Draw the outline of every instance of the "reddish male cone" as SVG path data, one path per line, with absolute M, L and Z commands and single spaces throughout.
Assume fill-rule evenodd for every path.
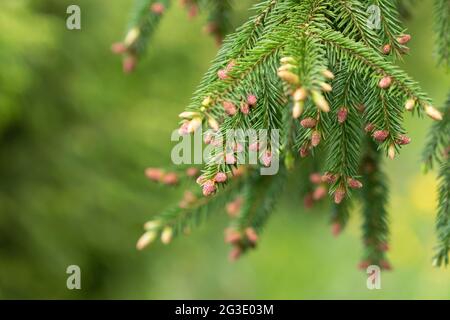
M 229 256 L 230 261 L 233 262 L 237 261 L 240 257 L 242 253 L 242 251 L 240 247 L 233 247 L 233 248 L 230 253 Z
M 318 201 L 326 197 L 327 193 L 327 188 L 326 188 L 323 186 L 318 186 L 314 191 L 312 196 L 313 198 L 313 200 Z
M 311 174 L 310 174 L 309 178 L 311 183 L 316 184 L 320 184 L 322 181 L 322 176 L 318 173 L 313 173 Z
M 235 244 L 241 241 L 242 237 L 241 233 L 234 229 L 228 228 L 225 231 L 225 243 L 228 243 Z
M 390 87 L 392 83 L 392 78 L 388 76 L 386 76 L 382 78 L 379 83 L 379 87 L 383 89 L 386 89 Z
M 370 123 L 366 125 L 364 130 L 368 133 L 373 131 L 375 127 L 374 126 L 372 123 Z
M 349 187 L 353 189 L 359 189 L 363 187 L 362 183 L 361 182 L 357 180 L 352 178 L 348 178 L 348 181 L 347 182 Z
M 222 104 L 225 111 L 228 115 L 232 116 L 236 114 L 237 110 L 236 106 L 231 102 L 227 101 L 224 101 Z
M 317 147 L 320 143 L 321 139 L 321 135 L 319 131 L 315 130 L 315 132 L 314 130 L 311 136 L 311 144 L 313 147 Z
M 302 120 L 301 119 L 300 124 L 305 128 L 314 128 L 316 126 L 317 122 L 315 119 L 311 118 L 306 118 Z
M 257 99 L 256 95 L 252 94 L 248 95 L 247 99 L 247 103 L 251 106 L 255 106 L 257 103 Z
M 376 130 L 372 135 L 375 140 L 379 142 L 382 142 L 386 140 L 389 135 L 389 132 L 386 130 Z
M 222 172 L 218 172 L 215 177 L 215 182 L 219 183 L 223 183 L 227 180 L 227 176 L 226 173 Z
M 348 114 L 348 109 L 344 107 L 343 107 L 341 108 L 340 108 L 337 114 L 337 118 L 339 123 L 341 124 L 345 122 L 347 118 Z
M 126 52 L 127 50 L 127 48 L 125 44 L 121 42 L 116 43 L 112 44 L 111 49 L 112 52 L 116 54 L 122 54 Z
M 214 181 L 210 180 L 209 180 L 205 182 L 202 187 L 202 191 L 204 196 L 209 196 L 213 194 L 216 190 L 216 187 Z
M 241 106 L 240 110 L 244 115 L 248 115 L 250 112 L 250 108 L 249 104 L 244 102 L 244 103 L 241 104 Z
M 411 35 L 407 34 L 406 34 L 402 36 L 398 38 L 397 37 L 397 41 L 402 45 L 404 45 L 408 43 L 411 39 Z
M 224 80 L 228 78 L 227 70 L 223 69 L 220 69 L 217 73 L 218 77 L 220 80 Z
M 345 197 L 346 195 L 346 191 L 342 188 L 341 187 L 337 189 L 334 194 L 334 201 L 336 204 L 340 204 Z
M 167 185 L 175 185 L 177 184 L 179 179 L 178 180 L 178 175 L 175 173 L 171 172 L 166 174 L 162 177 L 162 183 L 166 184 Z
M 151 11 L 156 14 L 159 15 L 163 14 L 165 10 L 165 8 L 164 4 L 160 3 L 156 2 L 158 3 L 153 3 L 151 6 Z
M 397 141 L 396 140 L 397 144 L 402 145 L 406 145 L 410 143 L 411 143 L 411 138 L 407 137 L 409 136 L 404 135 L 400 135 Z
M 271 151 L 267 150 L 266 151 L 263 155 L 262 154 L 261 161 L 264 166 L 269 167 L 272 161 L 272 155 Z
M 256 244 L 258 240 L 258 236 L 256 232 L 253 228 L 249 227 L 247 229 L 246 227 L 245 233 L 247 238 L 251 243 Z
M 389 44 L 385 44 L 387 45 L 384 45 L 382 50 L 385 55 L 389 55 L 391 51 L 391 46 Z
M 145 176 L 146 174 L 147 178 L 155 182 L 160 181 L 163 176 L 163 172 L 161 169 L 157 168 L 147 168 L 145 171 Z

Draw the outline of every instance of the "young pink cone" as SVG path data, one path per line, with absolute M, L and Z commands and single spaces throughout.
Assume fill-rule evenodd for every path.
M 365 130 L 366 133 L 369 133 L 373 131 L 375 127 L 374 126 L 372 123 L 370 123 L 366 125 L 364 130 Z
M 227 114 L 231 116 L 235 115 L 237 111 L 236 107 L 233 103 L 228 101 L 224 101 L 222 104 L 224 109 Z
M 321 140 L 321 135 L 319 131 L 316 130 L 312 132 L 311 139 L 311 144 L 313 147 L 317 147 L 320 144 Z
M 214 177 L 215 182 L 219 183 L 223 183 L 227 180 L 227 176 L 226 173 L 222 172 L 218 172 L 215 177 L 215 179 Z
M 391 50 L 391 45 L 387 44 L 383 46 L 382 50 L 383 54 L 388 55 L 390 54 Z
M 340 108 L 337 114 L 337 118 L 339 123 L 341 124 L 345 122 L 347 118 L 348 114 L 348 109 L 344 107 L 343 107 L 341 108 Z
M 241 233 L 236 230 L 231 228 L 227 228 L 225 231 L 225 236 L 224 240 L 226 244 L 227 243 L 235 244 L 241 241 L 242 237 Z
M 347 183 L 350 188 L 355 189 L 359 189 L 363 187 L 363 184 L 359 181 L 355 179 L 351 178 L 348 178 Z
M 188 135 L 189 133 L 189 123 L 190 125 L 189 121 L 187 121 L 183 123 L 182 124 L 178 130 L 178 133 L 182 136 Z
M 175 185 L 177 184 L 179 179 L 178 180 L 178 175 L 175 173 L 172 172 L 165 174 L 162 178 L 161 182 L 167 185 Z
M 302 146 L 299 151 L 300 157 L 302 158 L 306 158 L 309 154 L 309 147 L 307 146 Z
M 407 34 L 406 34 L 402 36 L 397 39 L 398 42 L 402 45 L 404 45 L 408 43 L 411 39 L 412 38 L 411 35 Z
M 256 232 L 253 228 L 249 227 L 245 229 L 245 234 L 247 238 L 251 243 L 256 244 L 259 238 Z
M 240 110 L 244 115 L 248 115 L 250 111 L 250 107 L 249 104 L 245 103 L 242 103 L 241 106 Z
M 318 201 L 326 197 L 327 193 L 327 188 L 326 188 L 323 186 L 318 186 L 314 191 L 312 196 L 313 198 L 313 200 Z
M 301 119 L 300 123 L 302 127 L 307 128 L 314 128 L 316 126 L 317 122 L 315 119 L 311 118 L 306 118 L 302 120 Z
M 335 183 L 337 180 L 337 176 L 334 174 L 327 172 L 321 178 L 322 182 L 324 182 L 330 184 Z
M 411 143 L 411 138 L 407 137 L 409 136 L 404 135 L 400 135 L 397 141 L 396 141 L 398 145 L 406 145 Z
M 269 167 L 272 161 L 272 155 L 271 151 L 267 150 L 266 150 L 262 156 L 261 159 L 263 165 L 267 167 Z
M 122 54 L 126 52 L 127 50 L 127 48 L 125 44 L 121 42 L 117 42 L 119 43 L 113 43 L 111 47 L 111 51 L 115 54 Z
M 232 263 L 233 262 L 237 261 L 240 257 L 242 253 L 242 251 L 240 247 L 233 247 L 229 255 L 229 259 Z
M 313 173 L 311 174 L 310 174 L 309 178 L 311 183 L 316 184 L 320 184 L 322 181 L 322 176 L 318 173 Z
M 383 77 L 380 81 L 378 86 L 383 89 L 385 89 L 389 88 L 392 83 L 392 78 L 388 76 L 384 76 L 386 77 Z
M 228 78 L 227 71 L 228 70 L 222 69 L 217 72 L 218 77 L 220 80 L 224 80 Z
M 127 55 L 123 60 L 123 72 L 127 74 L 131 73 L 135 68 L 137 63 L 137 58 L 133 55 Z
M 236 163 L 236 159 L 234 155 L 235 154 L 229 153 L 228 152 L 225 156 L 225 160 L 226 164 L 228 164 L 232 165 Z
M 160 3 L 156 2 L 158 3 L 153 3 L 150 8 L 152 12 L 158 15 L 164 14 L 165 8 L 164 4 Z
M 339 188 L 335 191 L 334 196 L 334 201 L 336 204 L 340 204 L 344 198 L 345 198 L 346 194 L 345 190 L 343 188 Z
M 386 130 L 376 130 L 372 135 L 375 140 L 379 142 L 382 142 L 386 140 L 389 135 L 389 132 Z
M 251 106 L 255 106 L 257 103 L 257 99 L 256 95 L 251 94 L 249 95 L 248 95 L 247 99 L 247 103 Z
M 202 191 L 204 196 L 209 196 L 213 194 L 216 190 L 216 187 L 214 181 L 210 180 L 209 180 L 205 182 L 204 183 L 202 187 Z
M 242 203 L 243 200 L 240 196 L 233 201 L 227 204 L 226 206 L 226 210 L 227 214 L 231 217 L 236 217 L 239 213 L 241 209 Z
M 163 176 L 163 172 L 161 169 L 157 168 L 148 168 L 145 170 L 145 174 L 147 177 L 149 179 L 156 182 L 160 181 Z

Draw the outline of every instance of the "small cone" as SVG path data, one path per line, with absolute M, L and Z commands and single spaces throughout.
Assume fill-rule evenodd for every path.
M 300 121 L 301 126 L 305 128 L 314 128 L 316 126 L 317 122 L 314 118 L 312 118 L 308 117 L 310 118 L 306 118 Z
M 426 105 L 424 108 L 427 115 L 434 120 L 439 121 L 441 121 L 443 118 L 442 113 L 440 112 L 436 109 L 430 105 Z
M 405 109 L 408 111 L 412 111 L 414 108 L 416 103 L 415 99 L 408 99 L 405 104 Z
M 388 149 L 388 156 L 392 161 L 395 157 L 396 153 L 395 145 L 393 144 L 391 144 Z
M 215 177 L 215 179 L 214 177 L 215 182 L 219 183 L 223 183 L 226 182 L 227 178 L 227 177 L 226 173 L 222 172 L 218 172 Z
M 155 240 L 157 236 L 157 232 L 153 231 L 147 231 L 141 236 L 137 242 L 136 247 L 138 250 L 142 250 Z
M 391 51 L 391 46 L 389 44 L 385 44 L 387 45 L 384 45 L 382 50 L 383 52 L 383 54 L 388 55 L 389 55 Z
M 340 108 L 337 114 L 338 122 L 341 124 L 345 122 L 347 118 L 348 114 L 348 109 L 344 107 Z
M 292 115 L 294 119 L 298 119 L 302 114 L 304 110 L 304 105 L 303 101 L 296 101 L 294 104 L 292 112 Z
M 392 78 L 388 76 L 386 76 L 381 79 L 379 83 L 379 87 L 383 89 L 386 89 L 390 87 L 392 83 Z
M 170 227 L 165 227 L 161 235 L 161 242 L 166 245 L 170 243 L 173 237 L 173 229 Z
M 319 131 L 316 130 L 312 132 L 311 139 L 311 144 L 313 147 L 317 147 L 320 144 L 321 140 L 321 135 Z

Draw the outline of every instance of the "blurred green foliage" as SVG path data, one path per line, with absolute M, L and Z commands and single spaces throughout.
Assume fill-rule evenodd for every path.
M 259 249 L 234 265 L 227 261 L 227 247 L 222 240 L 222 230 L 226 223 L 226 216 L 220 212 L 190 237 L 178 239 L 167 248 L 157 245 L 144 252 L 135 252 L 135 242 L 141 233 L 142 223 L 176 199 L 180 192 L 147 183 L 143 175 L 145 166 L 163 166 L 170 161 L 170 133 L 177 125 L 177 115 L 183 108 L 215 53 L 214 40 L 202 35 L 201 28 L 207 17 L 201 16 L 191 22 L 177 5 L 167 14 L 150 47 L 148 55 L 131 76 L 122 75 L 119 59 L 109 52 L 110 44 L 121 37 L 132 1 L 72 0 L 1 0 L 0 5 L 0 30 L 0 56 L 0 298 L 148 298 L 152 299 L 181 298 L 450 298 L 450 271 L 433 269 L 430 264 L 434 242 L 435 177 L 420 174 L 419 154 L 430 121 L 408 118 L 408 127 L 414 142 L 398 159 L 387 164 L 393 192 L 391 197 L 392 247 L 390 254 L 395 270 L 382 276 L 382 290 L 374 292 L 366 289 L 366 275 L 355 268 L 361 254 L 359 223 L 356 211 L 347 231 L 339 240 L 333 240 L 328 230 L 327 208 L 304 212 L 301 200 L 289 193 L 275 212 L 263 236 Z M 450 84 L 449 75 L 436 68 L 433 56 L 431 1 L 425 0 L 413 6 L 413 21 L 408 23 L 415 40 L 411 43 L 411 55 L 404 64 L 408 71 L 439 104 L 443 102 Z M 82 7 L 82 31 L 70 31 L 65 28 L 66 7 L 75 3 Z M 82 290 L 69 291 L 66 287 L 66 267 L 72 264 L 80 265 L 82 272 Z M 249 1 L 239 2 L 236 24 L 244 20 Z

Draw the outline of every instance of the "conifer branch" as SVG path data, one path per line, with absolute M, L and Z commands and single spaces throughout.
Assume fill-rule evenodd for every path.
M 368 265 L 375 264 L 385 269 L 390 269 L 390 266 L 385 257 L 385 253 L 388 248 L 387 244 L 388 238 L 387 198 L 388 192 L 387 183 L 387 179 L 381 169 L 381 157 L 377 150 L 376 144 L 372 140 L 367 140 L 366 151 L 361 164 L 362 181 L 364 186 L 361 190 L 363 205 L 363 223 L 362 227 L 363 231 L 363 241 L 365 248 L 365 253 L 363 261 L 360 266 L 365 269 Z
M 391 49 L 394 53 L 396 57 L 401 58 L 407 48 L 404 45 L 400 43 L 399 38 L 403 33 L 405 29 L 401 23 L 398 11 L 398 0 L 367 0 L 368 4 L 376 5 L 380 9 L 381 27 L 378 33 L 381 40 L 380 46 L 389 45 Z
M 438 240 L 438 245 L 436 249 L 436 254 L 433 262 L 434 266 L 449 265 L 450 237 L 450 163 L 447 158 L 442 164 L 440 169 L 439 176 L 440 185 L 439 187 L 438 212 L 436 222 L 436 229 Z
M 433 123 L 422 155 L 422 159 L 424 166 L 425 171 L 432 169 L 435 162 L 439 163 L 443 163 L 446 159 L 449 150 L 450 144 L 450 138 L 449 134 L 450 130 L 450 93 L 449 93 L 443 109 L 442 108 L 443 120 L 439 121 Z

